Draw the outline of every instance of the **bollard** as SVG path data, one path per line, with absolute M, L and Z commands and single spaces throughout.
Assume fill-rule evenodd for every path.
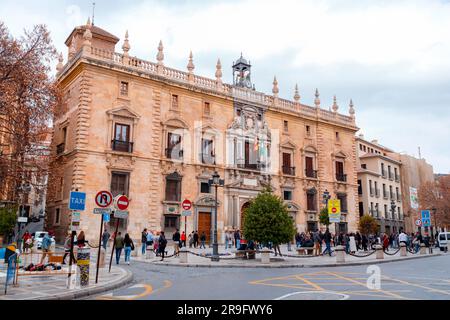
M 344 263 L 345 261 L 345 247 L 341 245 L 337 245 L 335 249 L 336 255 L 336 262 L 339 263 Z
M 106 252 L 104 248 L 102 246 L 100 253 L 99 269 L 100 268 L 105 268 L 105 260 Z
M 90 249 L 88 248 L 80 248 L 78 249 L 77 258 L 77 266 L 78 270 L 77 275 L 77 284 L 79 284 L 81 288 L 86 287 L 89 285 L 90 260 Z
M 188 250 L 186 248 L 182 248 L 181 250 L 180 248 L 179 257 L 179 262 L 182 263 L 188 263 Z
M 426 247 L 424 243 L 423 243 L 421 244 L 420 245 L 420 253 L 421 255 L 426 254 Z
M 145 257 L 146 259 L 150 259 L 154 258 L 155 254 L 154 256 L 154 251 L 151 249 L 147 249 Z
M 261 263 L 264 264 L 269 264 L 270 262 L 270 251 L 268 250 L 265 250 L 261 251 Z
M 384 259 L 384 255 L 383 248 L 381 245 L 375 245 L 376 255 L 376 259 Z
M 402 242 L 401 244 L 400 242 L 400 256 L 407 256 L 406 244 Z

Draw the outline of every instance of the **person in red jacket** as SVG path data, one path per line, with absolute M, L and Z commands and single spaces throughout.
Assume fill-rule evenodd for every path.
M 182 246 L 186 247 L 186 235 L 184 231 L 183 231 L 181 235 L 181 240 Z
M 388 251 L 389 245 L 389 237 L 385 234 L 384 233 L 382 244 L 383 242 L 383 249 L 384 251 Z

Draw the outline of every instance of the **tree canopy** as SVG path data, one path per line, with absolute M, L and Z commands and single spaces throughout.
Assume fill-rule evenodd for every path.
M 286 205 L 281 198 L 273 194 L 271 190 L 267 189 L 259 194 L 256 198 L 251 201 L 249 207 L 245 210 L 244 215 L 243 232 L 245 239 L 265 243 L 271 242 L 275 244 L 279 244 L 286 243 L 292 240 L 296 232 L 293 219 L 289 215 Z
M 378 231 L 378 225 L 376 221 L 372 216 L 368 215 L 365 215 L 360 218 L 359 225 L 359 230 L 363 235 L 376 234 Z

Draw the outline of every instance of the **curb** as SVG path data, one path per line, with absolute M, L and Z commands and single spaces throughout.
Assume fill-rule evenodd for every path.
M 274 265 L 265 265 L 261 264 L 255 265 L 237 265 L 239 264 L 231 265 L 221 265 L 190 263 L 185 264 L 177 263 L 179 264 L 166 263 L 150 262 L 150 264 L 158 266 L 168 266 L 185 268 L 189 267 L 206 268 L 264 268 L 268 269 L 277 268 L 309 268 L 332 267 L 341 267 L 352 266 L 371 265 L 378 264 L 391 263 L 409 260 L 413 260 L 443 256 L 443 254 L 440 253 L 436 254 L 432 254 L 413 256 L 408 257 L 404 258 L 400 258 L 393 260 L 383 260 L 360 262 L 352 262 L 337 264 L 339 263 L 315 264 L 296 264 Z M 136 260 L 137 262 L 144 263 L 148 262 Z
M 128 270 L 123 269 L 119 267 L 115 267 L 121 269 L 125 271 L 125 275 L 119 279 L 103 285 L 99 285 L 91 288 L 84 289 L 74 292 L 47 296 L 35 298 L 32 300 L 73 300 L 95 295 L 122 287 L 132 282 L 133 280 L 133 274 Z

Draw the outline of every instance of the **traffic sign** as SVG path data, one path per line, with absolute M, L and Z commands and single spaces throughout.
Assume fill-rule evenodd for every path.
M 129 212 L 127 211 L 115 211 L 114 214 L 114 218 L 123 219 L 127 219 L 129 215 Z
M 186 199 L 187 200 L 184 200 L 182 204 L 182 208 L 187 211 L 188 209 L 189 211 L 192 207 L 192 202 L 190 200 Z
M 332 223 L 340 223 L 341 221 L 341 214 L 340 201 L 339 199 L 335 200 L 337 199 L 330 200 L 332 199 L 328 200 L 328 206 L 329 222 Z
M 26 217 L 19 217 L 18 220 L 19 223 L 27 223 L 28 222 L 28 218 Z
M 93 213 L 96 214 L 103 215 L 107 214 L 111 214 L 112 210 L 109 208 L 94 208 Z
M 79 192 L 72 192 L 70 193 L 69 206 L 69 210 L 83 211 L 85 210 L 86 194 L 87 193 Z
M 106 208 L 110 206 L 113 200 L 113 198 L 112 194 L 108 191 L 101 191 L 96 195 L 95 200 L 95 202 L 97 206 L 102 208 Z
M 124 211 L 128 208 L 129 204 L 129 200 L 127 196 L 123 195 L 116 197 L 115 201 L 115 205 L 116 209 L 121 210 L 119 211 Z
M 415 221 L 415 225 L 418 226 L 422 226 L 422 220 L 418 219 Z
M 75 222 L 80 222 L 81 218 L 81 216 L 80 212 L 73 212 L 72 215 L 72 223 Z
M 192 215 L 192 211 L 188 210 L 184 210 L 184 212 L 183 210 L 181 216 L 188 217 L 186 216 L 190 216 Z
M 103 221 L 106 222 L 110 222 L 110 214 L 104 214 L 103 217 Z
M 425 227 L 429 227 L 431 226 L 431 222 L 430 211 L 428 210 L 422 210 L 421 213 L 422 226 Z

